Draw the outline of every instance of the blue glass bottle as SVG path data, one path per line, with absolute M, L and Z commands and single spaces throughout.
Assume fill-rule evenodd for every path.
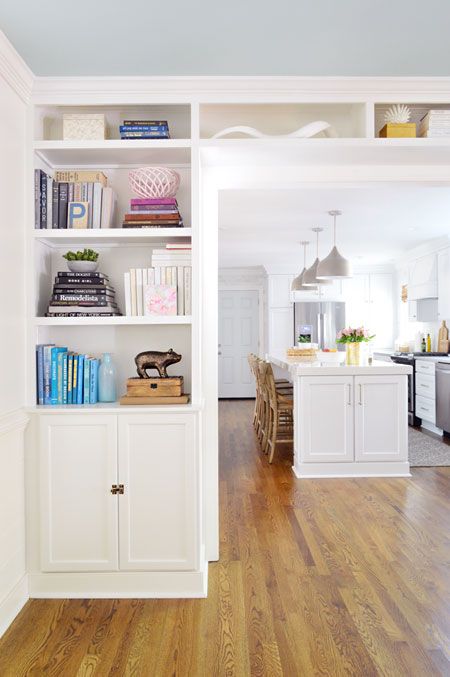
M 116 369 L 111 357 L 111 353 L 103 353 L 98 375 L 99 398 L 99 402 L 116 402 Z

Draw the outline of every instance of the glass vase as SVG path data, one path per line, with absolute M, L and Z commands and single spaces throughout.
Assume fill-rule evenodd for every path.
M 351 366 L 360 366 L 360 348 L 361 344 L 358 342 L 350 342 L 346 344 L 346 365 Z
M 111 354 L 106 353 L 102 355 L 101 363 L 99 369 L 98 381 L 99 395 L 99 402 L 116 402 L 116 369 L 111 357 Z

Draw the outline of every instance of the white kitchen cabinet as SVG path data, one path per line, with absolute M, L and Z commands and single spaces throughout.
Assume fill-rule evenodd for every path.
M 401 376 L 392 375 L 368 376 L 354 376 L 355 402 L 355 461 L 364 462 L 391 461 L 407 461 L 407 380 Z
M 119 497 L 120 570 L 193 570 L 197 564 L 197 537 L 198 533 L 197 482 L 198 470 L 196 461 L 195 428 L 192 416 L 164 414 L 145 415 L 133 414 L 119 417 L 119 482 L 124 485 L 124 494 Z
M 450 322 L 450 248 L 447 248 L 438 252 L 438 319 Z
M 343 294 L 346 305 L 346 324 L 350 326 L 358 326 L 362 325 L 375 335 L 372 345 L 379 348 L 387 348 L 392 347 L 394 340 L 394 306 L 393 302 L 394 294 L 393 277 L 391 273 L 371 273 L 369 274 L 356 274 L 351 278 L 343 282 Z
M 268 313 L 268 352 L 273 353 L 280 351 L 285 352 L 286 348 L 294 345 L 294 313 L 293 306 L 283 308 L 269 308 Z
M 199 566 L 199 473 L 196 437 L 196 418 L 187 413 L 164 413 L 151 412 L 143 414 L 50 414 L 40 416 L 40 504 L 41 570 L 45 572 L 178 571 L 192 571 Z
M 351 462 L 354 456 L 353 446 L 354 413 L 353 400 L 353 376 L 318 376 L 301 378 L 299 397 L 300 402 L 298 427 L 300 435 L 301 458 L 303 462 Z M 323 421 L 323 425 L 310 425 L 310 421 Z
M 290 302 L 291 289 L 291 285 L 294 278 L 293 274 L 270 274 L 268 277 L 268 306 L 272 308 L 281 308 L 289 306 Z
M 417 259 L 411 263 L 409 272 L 408 299 L 412 301 L 420 299 L 431 298 L 436 298 L 438 295 L 438 263 L 436 254 L 432 253 Z
M 43 571 L 109 571 L 118 569 L 118 527 L 117 518 L 118 496 L 111 494 L 111 487 L 117 483 L 117 430 L 115 415 L 88 414 L 75 417 L 68 415 L 44 415 L 40 416 L 41 534 L 41 565 Z

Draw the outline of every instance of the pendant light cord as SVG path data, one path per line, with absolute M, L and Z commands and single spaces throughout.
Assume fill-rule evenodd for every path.
M 334 246 L 336 246 L 336 214 L 333 215 L 334 221 Z

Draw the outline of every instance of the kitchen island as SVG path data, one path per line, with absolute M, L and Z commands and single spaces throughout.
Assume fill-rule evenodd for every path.
M 413 370 L 410 366 L 386 362 L 376 362 L 367 366 L 352 366 L 315 362 L 309 362 L 276 354 L 266 356 L 267 361 L 288 372 L 294 386 L 294 473 L 299 478 L 362 477 L 410 477 L 408 457 L 407 376 Z

